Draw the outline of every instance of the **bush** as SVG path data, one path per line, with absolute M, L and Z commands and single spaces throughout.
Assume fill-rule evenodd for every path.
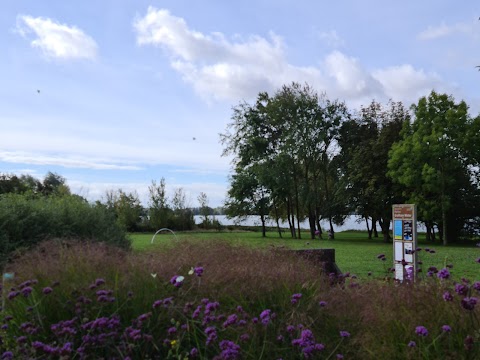
M 17 194 L 5 194 L 0 197 L 0 254 L 4 258 L 17 249 L 28 248 L 48 238 L 61 237 L 73 237 L 113 244 L 126 249 L 130 248 L 130 241 L 123 230 L 117 225 L 114 215 L 101 205 L 91 205 L 79 196 L 65 196 L 35 197 Z

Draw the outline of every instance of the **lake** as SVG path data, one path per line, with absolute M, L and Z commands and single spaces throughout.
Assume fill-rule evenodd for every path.
M 249 216 L 245 219 L 241 221 L 235 218 L 229 220 L 226 215 L 217 215 L 213 217 L 225 226 L 231 225 L 252 226 L 261 226 L 260 216 Z M 351 215 L 346 218 L 344 224 L 339 226 L 334 224 L 334 232 L 337 232 L 349 230 L 360 230 L 365 231 L 367 230 L 365 220 L 360 218 L 359 216 Z M 322 231 L 329 230 L 329 224 L 327 220 L 321 220 Z M 266 221 L 266 225 L 270 227 L 276 227 L 276 223 L 274 219 L 270 219 Z M 303 229 L 309 229 L 309 225 L 308 220 L 301 222 L 300 227 Z M 425 228 L 421 223 L 417 223 L 417 232 L 426 232 Z M 194 216 L 195 222 L 197 224 L 201 223 L 203 217 L 199 215 Z M 280 222 L 280 227 L 288 228 L 288 222 Z M 379 232 L 381 231 L 380 227 L 377 223 L 377 228 Z M 369 221 L 369 226 L 371 226 L 371 221 Z

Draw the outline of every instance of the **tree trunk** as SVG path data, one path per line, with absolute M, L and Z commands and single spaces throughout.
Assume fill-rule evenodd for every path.
M 266 235 L 265 219 L 265 215 L 262 214 L 260 217 L 261 217 L 262 227 L 262 237 L 264 237 L 265 239 Z
M 315 239 L 315 229 L 316 231 L 315 216 L 314 212 L 312 209 L 310 204 L 309 209 L 309 215 L 308 217 L 310 229 L 311 238 L 312 240 Z
M 315 217 L 317 228 L 319 232 L 319 239 L 322 239 L 322 231 L 320 221 L 319 209 L 317 208 L 316 207 L 315 216 Z
M 371 231 L 368 221 L 368 216 L 365 216 L 366 226 L 367 227 L 368 239 L 372 239 L 372 232 L 373 228 Z
M 426 238 L 427 242 L 430 242 L 432 239 L 432 234 L 431 236 L 432 229 L 429 222 L 425 222 L 426 232 Z
M 275 215 L 276 222 L 277 228 L 278 234 L 279 232 L 279 237 L 282 238 L 282 234 L 279 223 L 279 219 L 278 210 L 275 201 L 273 203 Z
M 390 222 L 380 219 L 378 220 L 380 226 L 382 230 L 383 240 L 386 244 L 387 243 L 391 242 L 391 238 L 389 232 L 389 230 Z
M 376 224 L 377 222 L 376 218 L 373 218 L 372 216 L 372 227 L 373 233 L 375 238 L 378 238 L 379 237 Z
M 329 239 L 334 240 L 335 235 L 334 232 L 332 220 L 331 215 L 329 218 L 330 231 L 329 235 Z
M 446 246 L 447 244 L 447 219 L 446 212 L 444 209 L 443 203 L 442 205 L 442 223 L 443 245 Z
M 297 179 L 298 178 L 294 177 L 295 196 L 295 204 L 296 212 L 298 232 L 298 239 L 301 239 L 300 217 L 299 199 L 298 188 Z

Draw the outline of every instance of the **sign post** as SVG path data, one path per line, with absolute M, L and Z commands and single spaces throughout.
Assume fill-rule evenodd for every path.
M 415 204 L 398 204 L 392 206 L 393 218 L 393 233 L 394 245 L 393 249 L 394 255 L 394 259 L 395 279 L 401 282 L 405 280 L 414 280 L 417 272 L 417 257 L 415 249 L 417 248 L 417 213 Z

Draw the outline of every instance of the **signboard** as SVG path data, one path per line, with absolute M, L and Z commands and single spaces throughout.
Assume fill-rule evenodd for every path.
M 413 204 L 400 204 L 392 206 L 393 219 L 394 257 L 395 279 L 402 282 L 406 279 L 409 280 L 414 280 L 417 267 L 417 259 L 415 250 L 417 247 L 417 223 L 416 206 Z

